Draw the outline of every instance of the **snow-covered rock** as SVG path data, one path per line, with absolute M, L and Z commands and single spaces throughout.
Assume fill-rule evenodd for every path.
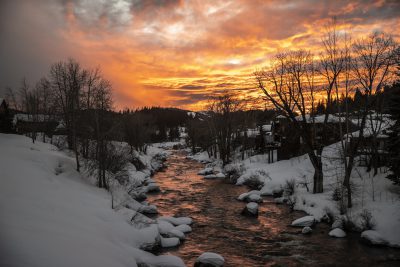
M 302 229 L 302 234 L 308 234 L 312 233 L 312 228 L 307 226 Z
M 180 243 L 180 239 L 176 237 L 171 237 L 167 238 L 161 237 L 161 246 L 164 248 L 174 247 L 179 245 Z
M 248 192 L 242 193 L 243 194 L 239 195 L 238 200 L 244 201 L 249 195 L 254 194 L 261 195 L 261 192 L 257 190 L 253 190 Z
M 251 203 L 248 203 L 244 209 L 243 208 L 242 215 L 248 216 L 255 217 L 259 216 L 258 215 L 258 204 L 254 202 L 249 202 Z
M 177 226 L 173 229 L 176 229 L 182 232 L 183 233 L 188 233 L 192 231 L 192 228 L 190 226 L 185 224 L 182 224 Z
M 291 226 L 298 227 L 306 227 L 306 226 L 310 227 L 315 224 L 315 220 L 314 216 L 306 216 L 299 218 L 292 222 Z
M 161 220 L 157 220 L 158 224 L 158 228 L 160 233 L 161 234 L 165 235 L 175 227 L 174 225 L 167 221 Z
M 217 178 L 221 178 L 221 179 L 226 177 L 224 173 L 220 172 L 221 173 L 217 173 L 216 176 Z
M 263 201 L 262 197 L 260 195 L 256 194 L 250 194 L 246 199 L 246 201 L 251 202 L 257 202 L 259 203 Z
M 174 225 L 176 226 L 184 224 L 188 225 L 192 224 L 193 220 L 191 218 L 187 217 L 178 217 L 166 216 L 162 216 L 157 219 L 158 221 L 161 220 L 169 222 Z
M 206 175 L 213 174 L 213 168 L 206 168 L 198 172 L 198 175 Z
M 220 255 L 215 253 L 209 252 L 205 252 L 197 258 L 195 263 L 194 266 L 195 267 L 219 267 L 223 266 L 225 261 L 223 257 Z
M 277 198 L 274 198 L 274 202 L 278 204 L 282 204 L 287 203 L 287 198 L 285 197 L 281 197 Z
M 151 183 L 146 186 L 147 190 L 147 192 L 160 192 L 160 186 L 159 188 L 158 184 L 154 183 Z
M 217 176 L 213 174 L 208 174 L 210 175 L 206 175 L 205 174 L 204 179 L 214 179 L 219 178 Z
M 340 228 L 336 228 L 334 229 L 329 232 L 329 236 L 334 237 L 341 238 L 346 237 L 346 233 L 341 229 Z
M 371 245 L 388 245 L 388 242 L 376 231 L 372 230 L 368 230 L 361 233 L 361 237 L 364 242 Z
M 144 214 L 157 214 L 158 212 L 157 207 L 154 205 L 143 205 L 137 210 L 140 212 Z
M 180 239 L 180 240 L 184 240 L 185 238 L 185 234 L 182 232 L 174 228 L 175 229 L 170 229 L 172 230 L 168 231 L 167 236 L 170 237 L 176 237 Z

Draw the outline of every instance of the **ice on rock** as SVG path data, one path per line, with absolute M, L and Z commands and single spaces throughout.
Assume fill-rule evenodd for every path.
M 371 245 L 386 245 L 389 243 L 376 231 L 372 230 L 368 230 L 363 232 L 362 231 L 361 237 L 364 242 Z
M 197 267 L 220 267 L 224 265 L 224 258 L 220 255 L 215 253 L 209 252 L 205 252 L 197 258 L 194 266 Z
M 341 238 L 346 237 L 346 233 L 341 229 L 340 228 L 336 228 L 334 229 L 329 232 L 329 236 L 334 237 Z
M 310 227 L 315 224 L 315 220 L 314 216 L 306 216 L 299 218 L 292 222 L 291 226 L 298 227 L 306 227 L 306 226 Z
M 161 220 L 157 220 L 158 224 L 158 228 L 160 233 L 161 234 L 165 235 L 166 234 L 173 229 L 174 229 L 174 225 L 167 221 Z
M 302 234 L 308 234 L 312 233 L 312 228 L 311 228 L 307 226 L 302 229 Z
M 192 231 L 192 228 L 190 226 L 185 224 L 182 224 L 177 226 L 173 229 L 176 229 L 182 232 L 183 233 L 188 233 Z
M 179 245 L 180 243 L 180 242 L 179 238 L 175 237 L 171 237 L 167 238 L 161 237 L 161 246 L 164 248 L 174 247 Z
M 189 225 L 193 222 L 191 218 L 187 217 L 176 217 L 166 216 L 162 216 L 157 219 L 158 220 L 162 220 L 167 221 L 176 226 L 184 224 Z
M 167 233 L 168 237 L 176 237 L 180 239 L 180 240 L 184 240 L 185 238 L 185 234 L 182 232 L 174 228 L 175 229 L 172 229 Z

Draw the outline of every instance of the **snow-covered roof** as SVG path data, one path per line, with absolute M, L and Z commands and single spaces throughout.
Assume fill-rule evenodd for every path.
M 48 115 L 42 114 L 38 114 L 34 116 L 29 114 L 17 113 L 19 114 L 15 114 L 13 118 L 13 124 L 15 125 L 18 121 L 31 122 L 43 122 L 48 121 L 52 118 Z
M 391 119 L 389 114 L 382 114 L 378 116 L 377 114 L 372 114 L 368 115 L 365 123 L 365 127 L 363 132 L 363 136 L 366 137 L 375 136 L 379 138 L 387 138 L 390 136 L 388 135 L 391 131 L 390 128 L 394 125 L 396 121 L 392 119 Z M 360 133 L 360 131 L 358 130 L 348 135 L 351 137 L 359 137 Z M 352 119 L 352 123 L 360 127 L 361 121 L 362 120 Z
M 312 122 L 319 123 L 323 123 L 325 119 L 325 115 L 309 116 L 311 115 L 307 114 L 305 116 L 308 124 L 309 123 L 314 123 Z M 338 123 L 344 120 L 334 115 L 329 115 L 328 117 L 328 121 L 326 122 L 333 123 Z M 296 120 L 301 121 L 303 121 L 303 117 L 302 116 L 298 116 L 297 115 Z

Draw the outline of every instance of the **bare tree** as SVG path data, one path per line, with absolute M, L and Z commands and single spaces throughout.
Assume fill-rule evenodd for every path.
M 217 146 L 220 158 L 223 162 L 224 165 L 229 163 L 231 157 L 232 139 L 234 131 L 234 113 L 243 108 L 243 101 L 233 94 L 228 92 L 223 92 L 222 94 L 215 97 L 211 100 L 208 106 L 209 118 L 209 125 L 211 132 L 214 137 L 216 146 Z
M 313 56 L 309 51 L 300 50 L 298 51 L 290 51 L 276 55 L 271 67 L 255 72 L 255 76 L 258 87 L 264 94 L 266 100 L 270 102 L 286 117 L 291 121 L 304 142 L 307 153 L 314 168 L 314 182 L 313 193 L 319 193 L 323 192 L 323 177 L 322 160 L 321 156 L 323 148 L 323 142 L 316 142 L 315 123 L 314 117 L 309 115 L 315 106 L 317 88 L 315 84 L 316 67 L 314 61 Z M 328 115 L 325 115 L 324 128 L 328 120 Z M 331 89 L 326 91 L 330 95 Z M 300 115 L 296 116 L 298 112 Z

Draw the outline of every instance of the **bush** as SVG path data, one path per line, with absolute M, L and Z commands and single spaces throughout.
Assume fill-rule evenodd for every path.
M 264 184 L 264 183 L 260 181 L 260 176 L 258 174 L 254 174 L 252 175 L 243 183 L 251 189 L 254 190 L 258 190 L 262 188 Z
M 365 209 L 360 213 L 360 221 L 362 229 L 363 230 L 372 230 L 374 229 L 376 225 L 375 223 L 372 215 L 371 212 Z
M 296 185 L 296 180 L 292 178 L 293 179 L 288 180 L 287 179 L 283 188 L 286 196 L 291 196 L 295 193 Z

